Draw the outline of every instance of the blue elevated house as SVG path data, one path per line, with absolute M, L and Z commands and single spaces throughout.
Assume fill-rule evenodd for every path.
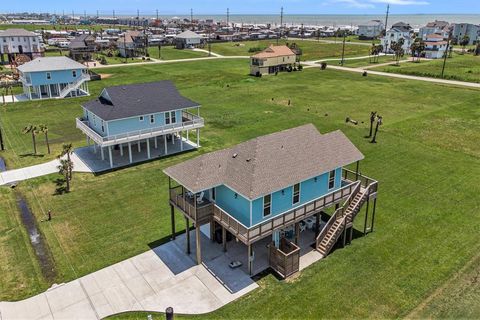
M 211 239 L 223 244 L 223 249 L 227 248 L 227 238 L 237 238 L 232 247 L 240 243 L 247 247 L 247 255 L 238 257 L 239 261 L 248 266 L 248 272 L 253 275 L 271 266 L 282 276 L 286 277 L 298 271 L 300 255 L 314 247 L 322 256 L 326 256 L 340 237 L 344 243 L 352 238 L 353 221 L 363 204 L 373 200 L 373 218 L 376 205 L 377 182 L 360 174 L 358 163 L 364 156 L 340 130 L 321 135 L 311 123 L 303 126 L 259 137 L 230 148 L 206 154 L 165 169 L 164 173 L 170 178 L 169 189 L 173 237 L 175 233 L 174 209 L 180 210 L 186 218 L 187 228 L 190 222 L 196 227 L 196 258 L 198 263 L 202 262 L 201 245 L 201 232 L 206 233 Z M 322 212 L 331 207 L 336 207 L 331 217 L 322 221 Z M 351 171 L 343 167 L 356 163 L 356 171 Z M 190 236 L 187 232 L 187 252 L 190 253 Z M 202 225 L 208 226 L 209 231 L 199 230 Z
M 89 95 L 88 83 L 90 77 L 86 66 L 66 57 L 40 57 L 17 67 L 19 74 L 19 79 L 22 83 L 24 95 L 27 99 L 33 100 L 34 99 L 57 98 L 84 96 Z
M 117 167 L 131 164 L 136 162 L 164 156 L 200 147 L 200 130 L 204 125 L 204 120 L 199 115 L 199 104 L 181 95 L 175 86 L 171 81 L 159 81 L 157 82 L 123 85 L 104 88 L 99 97 L 82 105 L 84 115 L 76 120 L 76 125 L 87 137 L 87 145 L 93 144 L 93 153 L 97 154 L 97 148 L 100 152 L 101 160 L 105 161 L 105 149 L 108 153 L 109 168 Z

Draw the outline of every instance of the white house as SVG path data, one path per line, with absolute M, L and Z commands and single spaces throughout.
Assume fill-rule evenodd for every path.
M 426 36 L 425 37 L 425 57 L 429 59 L 438 59 L 443 58 L 445 53 L 447 49 L 447 44 L 448 42 L 444 39 L 442 35 L 436 34 L 430 34 Z
M 440 34 L 444 39 L 448 38 L 449 32 L 449 23 L 445 21 L 443 21 L 435 20 L 435 21 L 427 23 L 425 26 L 420 28 L 419 31 L 418 37 L 423 40 L 425 41 L 427 36 L 427 35 L 436 34 Z
M 391 45 L 393 42 L 397 42 L 401 39 L 404 39 L 404 43 L 402 47 L 405 54 L 410 54 L 411 50 L 409 49 L 414 41 L 414 39 L 411 34 L 410 29 L 401 27 L 393 27 L 387 31 L 385 37 L 382 38 L 381 41 L 385 51 L 389 53 L 393 53 L 393 50 L 391 49 Z
M 453 30 L 453 37 L 457 42 L 461 42 L 463 38 L 463 37 L 468 36 L 469 38 L 469 45 L 475 44 L 480 38 L 480 25 L 471 24 L 467 23 L 458 23 L 454 25 Z
M 358 31 L 359 39 L 362 40 L 373 39 L 379 37 L 385 28 L 384 24 L 379 20 L 372 20 L 364 24 L 362 24 L 358 26 Z
M 185 31 L 177 35 L 175 41 L 177 50 L 178 49 L 183 49 L 200 45 L 202 40 L 202 37 L 198 34 L 192 31 L 188 30 Z
M 7 56 L 9 63 L 13 62 L 17 56 L 21 54 L 28 56 L 31 60 L 42 55 L 42 49 L 40 45 L 40 39 L 38 35 L 32 32 L 22 29 L 8 29 L 0 33 L 0 56 L 2 63 L 5 61 L 4 55 L 8 55 Z

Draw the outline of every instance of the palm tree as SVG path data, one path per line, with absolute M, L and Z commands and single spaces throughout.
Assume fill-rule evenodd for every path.
M 401 58 L 404 54 L 404 50 L 403 47 L 404 43 L 404 39 L 402 38 L 397 41 L 392 41 L 391 46 L 391 48 L 394 52 L 397 63 L 398 66 L 399 64 L 400 56 Z
M 36 142 L 36 136 L 39 132 L 37 126 L 35 126 L 31 124 L 30 124 L 25 127 L 24 128 L 22 131 L 23 134 L 29 134 L 29 132 L 32 136 L 32 139 L 34 151 L 34 155 L 38 154 L 37 153 Z
M 464 35 L 459 44 L 462 46 L 462 54 L 466 53 L 465 52 L 465 47 L 469 44 L 470 40 L 470 37 L 468 35 Z
M 69 192 L 70 190 L 71 171 L 73 166 L 73 164 L 70 160 L 66 159 L 60 159 L 60 165 L 58 166 L 57 167 L 59 171 L 59 175 L 60 174 L 65 177 L 66 187 L 66 192 Z
M 46 125 L 42 124 L 40 125 L 39 126 L 39 132 L 44 134 L 45 136 L 46 143 L 48 152 L 49 155 L 51 152 L 49 143 L 48 134 L 48 127 Z
M 70 156 L 73 151 L 73 147 L 72 144 L 63 144 L 62 149 L 62 151 L 59 157 L 60 158 L 66 155 L 67 157 L 68 162 L 72 164 L 71 165 L 69 168 L 69 179 L 73 178 L 72 177 L 73 163 Z

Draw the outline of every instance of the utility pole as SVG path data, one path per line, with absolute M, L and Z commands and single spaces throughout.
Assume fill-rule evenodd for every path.
M 283 37 L 282 36 L 283 26 L 283 7 L 281 7 L 280 20 L 280 24 L 279 35 L 277 37 L 277 46 L 279 43 L 279 38 Z
M 115 10 L 113 10 L 113 17 L 115 20 Z
M 2 129 L 0 126 L 0 150 L 3 151 L 5 150 L 4 145 L 3 137 L 2 133 Z
M 159 18 L 159 13 L 157 8 L 156 10 L 156 19 L 158 22 Z
M 385 26 L 384 37 L 386 37 L 387 29 L 388 20 L 389 14 L 389 4 L 387 4 L 387 8 L 385 20 Z M 388 46 L 385 46 L 384 51 L 385 55 L 387 53 L 387 49 L 386 47 Z
M 100 11 L 96 10 L 96 14 L 97 20 L 99 17 L 99 12 Z
M 445 49 L 443 65 L 442 67 L 441 78 L 444 78 L 444 74 L 445 68 L 448 52 L 450 45 L 451 40 L 452 32 L 449 32 L 449 36 L 447 42 L 446 51 Z
M 343 37 L 342 54 L 341 64 L 343 67 L 344 63 L 344 58 L 345 50 L 346 34 L 346 30 L 343 30 Z
M 227 27 L 229 27 L 229 16 L 230 12 L 229 14 L 229 8 L 227 8 Z

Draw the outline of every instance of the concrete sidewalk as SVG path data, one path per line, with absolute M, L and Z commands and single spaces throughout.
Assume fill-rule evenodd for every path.
M 57 167 L 60 165 L 59 159 L 56 159 L 51 161 L 41 164 L 22 168 L 9 170 L 0 172 L 0 185 L 4 185 L 12 183 L 46 175 L 59 172 Z M 74 172 L 92 172 L 91 169 L 74 153 L 71 155 L 71 159 L 74 164 Z
M 185 254 L 178 241 L 172 241 L 146 252 L 73 281 L 53 287 L 42 294 L 17 302 L 0 302 L 0 320 L 21 319 L 100 319 L 117 313 L 131 311 L 141 311 L 164 312 L 167 307 L 173 307 L 175 313 L 186 314 L 199 314 L 213 311 L 259 287 L 249 276 L 239 269 L 230 269 L 227 264 L 231 261 L 222 253 L 213 257 L 203 265 L 196 265 L 191 257 Z M 217 267 L 217 274 L 205 265 L 209 262 Z M 225 283 L 235 286 L 235 290 L 228 289 Z M 202 243 L 211 241 L 203 235 Z M 185 237 L 184 234 L 177 238 Z

